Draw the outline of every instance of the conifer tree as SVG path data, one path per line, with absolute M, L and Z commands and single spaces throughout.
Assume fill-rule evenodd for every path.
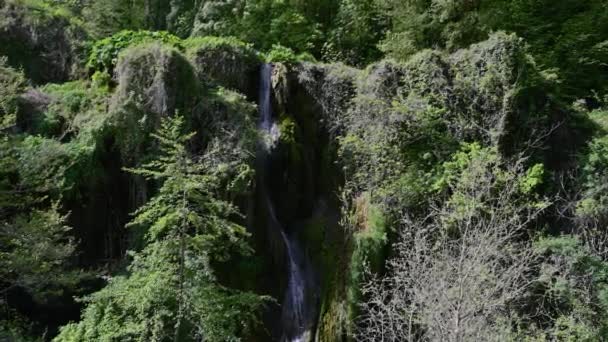
M 115 277 L 106 288 L 88 298 L 88 304 L 80 324 L 66 326 L 55 341 L 106 340 L 138 340 L 155 341 L 172 339 L 176 341 L 202 340 L 209 341 L 233 341 L 256 320 L 256 314 L 265 299 L 254 294 L 238 291 L 222 286 L 214 276 L 213 263 L 227 261 L 233 253 L 247 254 L 251 251 L 246 242 L 247 231 L 229 219 L 239 213 L 232 204 L 218 198 L 215 194 L 220 188 L 221 180 L 207 154 L 196 160 L 189 154 L 186 145 L 195 133 L 182 134 L 183 118 L 178 116 L 163 121 L 157 134 L 153 134 L 159 145 L 159 157 L 142 166 L 128 171 L 161 184 L 157 195 L 135 212 L 135 218 L 128 226 L 145 228 L 145 247 L 139 252 L 131 252 L 133 260 L 125 275 Z

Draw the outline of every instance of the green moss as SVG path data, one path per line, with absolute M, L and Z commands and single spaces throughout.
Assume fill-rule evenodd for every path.
M 119 54 L 116 70 L 118 85 L 114 94 L 110 108 L 113 123 L 116 128 L 116 138 L 125 159 L 130 161 L 135 160 L 145 154 L 144 148 L 149 140 L 149 134 L 157 128 L 161 117 L 173 115 L 178 112 L 182 114 L 189 120 L 192 116 L 196 115 L 195 111 L 203 93 L 192 66 L 179 50 L 169 45 L 164 45 L 157 42 L 147 42 L 140 45 L 131 46 Z
M 204 37 L 194 37 L 184 40 L 184 45 L 186 49 L 221 49 L 237 51 L 244 55 L 255 55 L 256 53 L 253 48 L 252 44 L 246 43 L 234 37 L 226 37 L 206 36 Z
M 346 328 L 349 323 L 345 289 L 347 281 L 348 267 L 348 257 L 343 232 L 337 227 L 332 227 L 325 217 L 314 217 L 305 224 L 300 231 L 299 238 L 307 248 L 309 254 L 312 258 L 312 262 L 318 273 L 322 275 L 321 279 L 319 317 L 319 325 L 317 333 L 319 341 L 336 341 L 346 334 Z
M 97 71 L 92 75 L 91 79 L 93 87 L 101 90 L 105 92 L 109 92 L 110 90 L 111 80 L 111 76 L 106 72 L 101 71 Z
M 363 195 L 357 203 L 357 208 L 348 220 L 358 221 L 357 226 L 359 230 L 355 232 L 351 239 L 345 236 L 343 231 L 335 231 L 321 218 L 310 221 L 303 229 L 302 238 L 309 250 L 317 269 L 323 274 L 320 298 L 320 305 L 319 326 L 317 334 L 320 341 L 333 341 L 340 340 L 352 332 L 354 319 L 357 313 L 357 308 L 360 297 L 360 288 L 366 270 L 374 272 L 381 272 L 383 267 L 387 242 L 387 224 L 385 215 L 379 208 L 370 204 L 368 195 Z
M 214 88 L 211 92 L 211 95 L 223 103 L 231 112 L 245 114 L 250 114 L 256 111 L 257 107 L 254 103 L 248 101 L 244 95 L 235 91 L 223 87 Z M 247 121 L 251 121 L 248 118 Z
M 377 207 L 370 202 L 369 195 L 363 194 L 358 204 L 357 215 L 361 215 L 360 230 L 354 233 L 353 240 L 353 251 L 351 257 L 349 269 L 349 278 L 347 296 L 349 308 L 349 316 L 353 321 L 356 316 L 358 311 L 358 305 L 361 295 L 360 288 L 366 272 L 378 273 L 382 271 L 386 254 L 385 249 L 388 243 L 387 230 L 387 224 L 385 214 Z
M 347 303 L 343 299 L 343 297 L 335 288 L 331 295 L 327 297 L 322 301 L 319 322 L 319 328 L 317 332 L 318 341 L 327 342 L 339 341 L 343 339 L 343 336 L 347 336 L 349 320 Z
M 280 142 L 285 148 L 289 162 L 289 168 L 292 170 L 302 170 L 304 160 L 305 146 L 299 142 L 304 141 L 302 135 L 302 131 L 298 125 L 292 117 L 287 115 L 281 115 L 279 124 L 280 136 Z
M 280 139 L 281 142 L 287 144 L 292 144 L 296 141 L 295 137 L 296 133 L 296 123 L 291 117 L 286 115 L 282 115 L 279 123 Z
M 325 274 L 335 270 L 335 266 L 337 259 L 336 251 L 334 247 L 336 247 L 329 238 L 328 230 L 329 228 L 324 217 L 313 217 L 302 229 L 300 235 L 300 240 L 303 241 L 305 246 L 307 246 L 311 253 L 313 263 Z
M 362 229 L 354 234 L 354 249 L 351 261 L 351 274 L 353 282 L 357 282 L 361 275 L 362 268 L 364 263 L 368 263 L 369 267 L 372 272 L 377 272 L 381 270 L 384 260 L 383 250 L 387 243 L 387 231 L 386 218 L 380 209 L 373 205 L 367 204 L 369 206 L 365 225 Z

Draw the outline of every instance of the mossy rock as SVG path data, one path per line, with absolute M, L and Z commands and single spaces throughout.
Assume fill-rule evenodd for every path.
M 406 98 L 413 95 L 436 107 L 445 107 L 449 102 L 452 95 L 451 89 L 450 66 L 446 60 L 446 56 L 442 52 L 434 50 L 425 50 L 413 56 L 405 63 L 400 70 L 403 76 L 400 81 L 399 94 L 400 98 Z
M 235 38 L 205 37 L 196 37 L 183 41 L 187 51 L 187 55 L 196 69 L 199 79 L 206 84 L 217 85 L 239 91 L 253 98 L 256 94 L 258 71 L 261 61 L 257 53 L 250 44 L 243 43 Z
M 323 64 L 303 63 L 296 66 L 294 70 L 297 76 L 298 84 L 302 86 L 306 91 L 306 93 L 316 101 L 321 109 L 322 115 L 328 124 L 332 125 L 331 130 L 338 130 L 341 118 L 351 105 L 354 95 L 355 97 L 357 86 L 357 80 L 361 71 L 339 63 L 333 64 Z
M 379 62 L 368 66 L 359 76 L 357 80 L 358 93 L 381 98 L 394 97 L 406 72 L 404 66 L 401 65 L 391 60 L 383 60 Z
M 187 120 L 196 115 L 202 94 L 202 88 L 198 82 L 194 68 L 185 57 L 176 48 L 155 42 L 130 47 L 121 53 L 116 68 L 116 77 L 119 82 L 110 107 L 114 120 L 117 139 L 123 151 L 123 157 L 130 159 L 136 158 L 142 154 L 145 143 L 150 133 L 154 132 L 160 123 L 160 118 L 173 115 L 178 112 L 185 116 Z
M 27 77 L 36 83 L 40 84 L 50 82 L 63 82 L 84 75 L 84 52 L 87 35 L 84 29 L 65 14 L 57 10 L 52 12 L 51 8 L 14 0 L 0 0 L 0 55 L 7 55 L 10 65 L 23 68 Z
M 525 82 L 525 79 L 517 80 L 521 76 L 526 76 L 522 72 L 526 65 L 523 42 L 514 35 L 499 33 L 491 36 L 489 40 L 476 44 L 465 50 L 458 51 L 450 56 L 453 99 L 454 110 L 459 115 L 453 120 L 459 120 L 462 131 L 463 137 L 474 135 L 480 128 L 488 131 L 486 139 L 495 144 L 503 144 L 502 139 L 518 127 L 508 125 L 509 121 L 518 116 L 525 120 L 520 114 L 513 100 L 519 82 Z M 518 126 L 524 124 L 520 122 Z

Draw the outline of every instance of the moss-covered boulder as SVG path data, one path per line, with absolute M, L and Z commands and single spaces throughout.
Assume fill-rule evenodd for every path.
M 25 70 L 26 76 L 36 83 L 62 82 L 83 74 L 84 67 L 84 44 L 87 36 L 84 30 L 67 15 L 58 8 L 43 5 L 43 2 L 37 3 L 24 2 L 13 0 L 0 0 L 0 55 L 7 56 L 10 64 L 16 67 L 21 67 Z
M 258 72 L 261 61 L 257 53 L 250 45 L 233 38 L 207 37 L 188 38 L 184 43 L 187 50 L 188 57 L 192 62 L 201 81 L 207 84 L 218 85 L 242 92 L 251 98 L 255 98 L 257 86 Z
M 455 133 L 465 139 L 473 137 L 482 137 L 487 142 L 498 145 L 502 152 L 512 152 L 514 146 L 520 143 L 515 136 L 522 136 L 521 131 L 535 127 L 534 120 L 545 114 L 542 107 L 533 109 L 528 102 L 529 98 L 537 96 L 540 103 L 547 103 L 547 96 L 529 88 L 540 86 L 541 76 L 527 55 L 524 42 L 514 35 L 499 33 L 493 35 L 486 41 L 456 52 L 447 58 L 450 63 L 452 103 L 450 107 L 453 114 L 450 118 L 458 129 Z
M 120 55 L 115 71 L 118 84 L 110 107 L 114 120 L 117 141 L 123 152 L 123 157 L 129 160 L 135 160 L 144 153 L 143 149 L 149 136 L 158 126 L 161 117 L 173 115 L 178 111 L 187 118 L 196 115 L 202 92 L 202 88 L 197 79 L 195 70 L 186 58 L 175 48 L 157 43 L 148 43 L 141 45 L 133 46 L 123 51 Z

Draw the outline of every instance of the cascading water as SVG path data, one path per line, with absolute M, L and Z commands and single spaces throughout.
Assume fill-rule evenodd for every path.
M 261 69 L 259 100 L 259 107 L 260 117 L 259 128 L 262 132 L 263 139 L 262 150 L 258 156 L 260 168 L 260 185 L 263 199 L 268 218 L 269 229 L 279 230 L 286 248 L 289 270 L 288 285 L 282 307 L 282 326 L 283 334 L 282 341 L 291 342 L 305 342 L 310 339 L 310 331 L 312 327 L 313 311 L 310 306 L 311 302 L 308 298 L 312 276 L 309 264 L 304 256 L 297 240 L 286 232 L 277 217 L 274 205 L 270 196 L 269 185 L 267 181 L 271 160 L 270 156 L 280 136 L 278 127 L 273 119 L 271 101 L 271 89 L 272 65 L 264 64 Z
M 268 154 L 276 143 L 280 134 L 278 127 L 274 121 L 272 116 L 271 95 L 271 88 L 272 68 L 272 64 L 263 64 L 261 68 L 260 86 L 259 95 L 259 104 L 260 120 L 259 129 L 263 132 L 264 145 L 265 149 L 264 153 Z

